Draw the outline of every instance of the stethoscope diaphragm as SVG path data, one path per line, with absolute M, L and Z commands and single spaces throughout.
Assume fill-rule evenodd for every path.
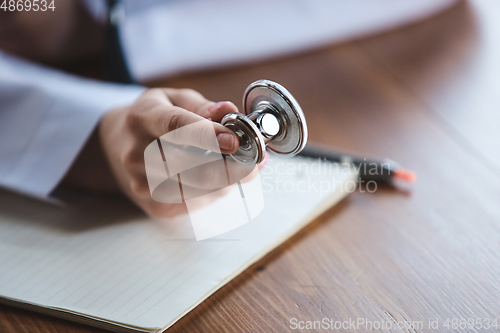
M 300 106 L 293 96 L 280 84 L 267 80 L 258 80 L 248 86 L 244 94 L 243 103 L 245 115 L 238 113 L 231 113 L 225 116 L 221 123 L 236 133 L 240 141 L 240 146 L 236 152 L 231 155 L 238 162 L 247 165 L 256 165 L 263 161 L 266 147 L 276 154 L 292 156 L 298 154 L 306 146 L 308 134 L 305 117 Z

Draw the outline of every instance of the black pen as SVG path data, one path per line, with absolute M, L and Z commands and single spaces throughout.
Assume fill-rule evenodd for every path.
M 349 164 L 359 172 L 360 179 L 367 182 L 370 181 L 374 181 L 378 183 L 384 183 L 391 184 L 396 179 L 403 180 L 412 183 L 416 181 L 417 177 L 415 172 L 399 167 L 398 163 L 388 159 L 378 160 L 374 160 L 361 157 L 357 157 L 338 152 L 327 146 L 309 142 L 303 150 L 298 154 L 301 156 L 323 159 L 328 161 L 340 163 L 345 163 Z

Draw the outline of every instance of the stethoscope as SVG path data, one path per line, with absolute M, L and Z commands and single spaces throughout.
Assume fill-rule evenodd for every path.
M 230 113 L 222 119 L 221 124 L 232 130 L 239 138 L 239 148 L 231 157 L 238 162 L 245 165 L 255 165 L 261 163 L 264 159 L 266 147 L 272 152 L 280 155 L 291 156 L 298 154 L 303 150 L 307 143 L 308 133 L 305 117 L 300 106 L 293 96 L 282 86 L 275 82 L 267 80 L 259 80 L 250 84 L 244 93 L 243 104 L 245 115 L 241 113 Z
M 278 155 L 293 156 L 301 152 L 306 145 L 308 136 L 307 124 L 302 109 L 291 93 L 278 83 L 267 80 L 259 80 L 250 84 L 244 93 L 243 104 L 245 114 L 239 113 L 230 113 L 223 118 L 221 123 L 235 133 L 239 139 L 239 148 L 231 157 L 238 162 L 245 165 L 257 165 L 264 160 L 266 148 Z M 133 83 L 132 78 L 128 70 L 119 39 L 117 24 L 113 13 L 120 10 L 120 2 L 116 0 L 107 0 L 109 12 L 109 18 L 107 30 L 108 64 L 109 75 L 111 80 L 124 83 Z

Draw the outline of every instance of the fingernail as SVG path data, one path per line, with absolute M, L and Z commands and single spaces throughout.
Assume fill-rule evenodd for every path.
M 233 135 L 225 133 L 221 133 L 217 135 L 217 139 L 219 146 L 221 149 L 230 151 L 233 149 L 235 141 L 235 139 Z
M 208 112 L 212 112 L 216 110 L 223 105 L 227 103 L 232 103 L 228 101 L 220 101 L 222 102 L 218 102 L 214 104 L 208 108 Z

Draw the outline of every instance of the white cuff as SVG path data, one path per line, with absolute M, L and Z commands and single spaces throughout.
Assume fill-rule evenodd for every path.
M 62 179 L 104 113 L 113 107 L 131 104 L 145 89 L 139 86 L 115 84 L 80 78 L 47 68 L 0 53 L 0 186 L 39 198 L 46 198 Z

